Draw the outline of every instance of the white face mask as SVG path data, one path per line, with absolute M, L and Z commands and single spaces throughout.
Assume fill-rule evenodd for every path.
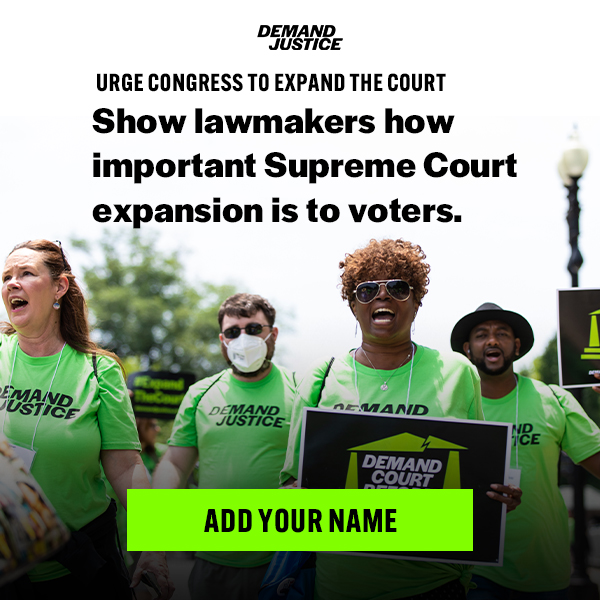
M 241 332 L 240 336 L 232 340 L 226 345 L 228 358 L 238 370 L 244 373 L 251 373 L 259 370 L 263 363 L 267 355 L 268 350 L 266 340 L 272 335 L 270 334 L 264 339 L 256 335 L 251 336 Z

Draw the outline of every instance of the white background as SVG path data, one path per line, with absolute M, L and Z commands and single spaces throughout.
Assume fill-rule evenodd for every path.
M 265 208 L 265 223 L 143 225 L 141 231 L 155 231 L 162 250 L 180 249 L 191 282 L 229 283 L 269 298 L 282 315 L 279 361 L 301 371 L 317 358 L 338 354 L 356 345 L 353 317 L 339 296 L 339 260 L 372 238 L 399 237 L 421 244 L 431 265 L 431 284 L 416 323 L 415 342 L 448 351 L 451 328 L 459 318 L 489 300 L 529 318 L 537 340 L 524 365 L 541 352 L 556 330 L 556 289 L 570 286 L 566 195 L 555 168 L 575 122 L 590 153 L 589 167 L 580 181 L 581 223 L 580 246 L 585 262 L 580 272 L 581 287 L 600 287 L 600 132 L 598 12 L 596 2 L 453 2 L 291 3 L 109 2 L 32 2 L 4 7 L 0 13 L 2 70 L 0 85 L 0 198 L 2 231 L 0 255 L 5 256 L 16 243 L 36 237 L 67 240 L 73 235 L 98 240 L 104 228 L 91 217 L 97 203 L 210 203 L 216 195 L 225 203 L 261 203 Z M 398 73 L 446 73 L 444 92 L 249 92 L 138 92 L 102 93 L 96 90 L 96 73 L 121 73 L 189 73 L 343 73 Z M 319 114 L 374 115 L 377 128 L 375 134 L 269 135 L 194 135 L 192 117 L 197 106 L 207 114 L 301 114 L 309 107 Z M 253 152 L 260 173 L 255 179 L 150 179 L 137 186 L 127 179 L 93 179 L 92 152 L 111 158 L 189 158 L 200 151 L 203 158 L 241 158 Z M 327 178 L 313 185 L 301 179 L 267 177 L 260 169 L 265 154 L 281 151 L 289 158 L 412 158 L 418 173 L 410 179 Z M 353 223 L 346 210 L 349 203 L 388 203 L 396 197 L 403 204 L 452 204 L 462 223 Z M 270 40 L 256 38 L 260 24 L 333 24 L 343 39 L 341 52 L 269 51 Z M 132 115 L 187 114 L 184 134 L 95 134 L 91 115 L 99 107 L 124 108 Z M 452 159 L 517 157 L 517 178 L 481 179 L 425 176 L 421 162 L 429 152 L 442 152 Z M 383 134 L 383 114 L 386 107 L 401 115 L 456 115 L 450 134 Z M 309 223 L 303 207 L 310 198 L 339 205 L 343 216 L 337 223 Z M 273 197 L 299 206 L 300 219 L 294 224 L 270 223 L 268 208 Z M 86 258 L 67 249 L 77 275 Z M 126 235 L 132 225 L 111 223 L 104 227 Z

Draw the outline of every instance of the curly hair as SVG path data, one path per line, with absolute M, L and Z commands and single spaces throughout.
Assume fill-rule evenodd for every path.
M 11 251 L 9 255 L 20 249 L 29 249 L 40 253 L 44 264 L 48 270 L 52 279 L 56 280 L 61 276 L 68 278 L 69 286 L 60 303 L 60 333 L 67 344 L 79 352 L 87 354 L 96 354 L 108 356 L 116 361 L 124 372 L 122 363 L 116 354 L 102 348 L 91 340 L 88 318 L 87 304 L 64 253 L 61 246 L 48 240 L 40 239 L 23 242 L 15 246 Z M 0 325 L 0 332 L 10 335 L 15 334 L 15 328 L 9 323 L 3 321 Z
M 405 280 L 412 286 L 416 304 L 421 307 L 423 298 L 427 292 L 429 280 L 430 265 L 423 260 L 427 257 L 420 246 L 401 239 L 396 240 L 386 239 L 379 241 L 372 238 L 367 246 L 359 249 L 351 254 L 346 254 L 345 260 L 339 262 L 339 266 L 343 271 L 341 275 L 341 292 L 342 298 L 350 303 L 354 296 L 354 291 L 361 282 L 399 278 Z
M 218 313 L 218 319 L 220 329 L 225 316 L 240 318 L 240 317 L 249 318 L 255 315 L 258 311 L 262 311 L 267 319 L 268 323 L 271 327 L 275 324 L 276 309 L 264 298 L 258 295 L 245 293 L 237 293 L 226 299 L 221 306 Z

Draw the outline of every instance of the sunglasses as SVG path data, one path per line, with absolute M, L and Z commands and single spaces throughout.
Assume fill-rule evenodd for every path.
M 406 301 L 410 295 L 410 290 L 414 289 L 407 282 L 400 279 L 394 279 L 390 280 L 370 281 L 359 284 L 354 291 L 356 300 L 362 304 L 367 304 L 373 301 L 379 294 L 382 285 L 385 285 L 388 294 L 393 298 L 399 301 Z
M 267 325 L 263 325 L 259 323 L 249 323 L 243 329 L 238 326 L 233 326 L 227 329 L 222 332 L 223 336 L 227 339 L 234 339 L 239 337 L 242 331 L 249 335 L 258 335 L 262 332 L 264 328 L 272 328 L 272 326 Z

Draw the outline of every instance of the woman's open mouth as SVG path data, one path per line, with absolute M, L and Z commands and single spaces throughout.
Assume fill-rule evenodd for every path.
M 13 298 L 11 299 L 10 300 L 10 306 L 12 311 L 17 311 L 25 307 L 28 303 L 28 302 L 20 298 Z
M 372 320 L 378 323 L 384 323 L 392 321 L 395 316 L 394 312 L 388 308 L 380 308 L 375 310 L 372 314 Z

